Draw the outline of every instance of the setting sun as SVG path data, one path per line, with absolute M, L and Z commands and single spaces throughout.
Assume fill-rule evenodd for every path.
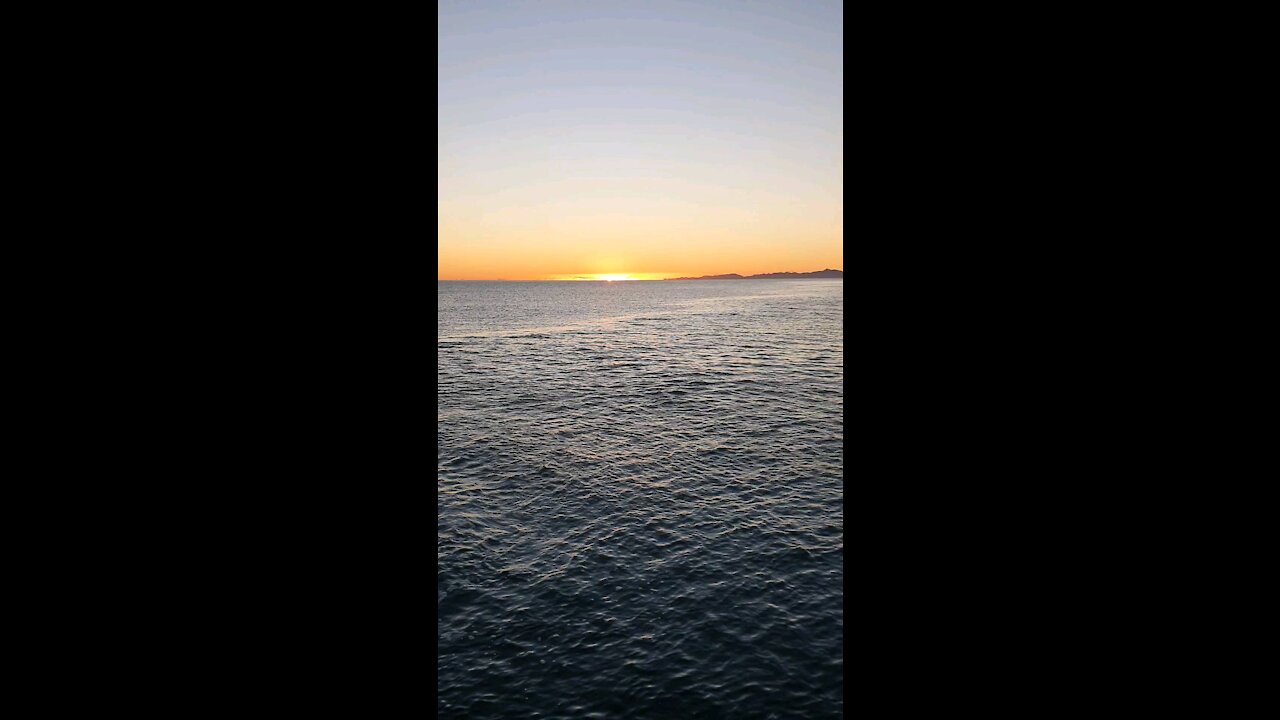
M 678 275 L 673 273 L 636 272 L 624 273 L 589 273 L 573 274 L 547 275 L 534 278 L 540 280 L 573 281 L 603 281 L 607 282 L 624 281 L 657 280 L 678 277 Z

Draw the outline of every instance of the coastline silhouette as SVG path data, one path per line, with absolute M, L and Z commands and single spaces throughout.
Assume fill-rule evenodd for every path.
M 667 280 L 731 280 L 754 279 L 822 279 L 843 278 L 843 270 L 825 269 L 823 270 L 804 273 L 788 272 L 778 272 L 743 276 L 739 274 L 728 274 L 691 277 L 667 278 Z

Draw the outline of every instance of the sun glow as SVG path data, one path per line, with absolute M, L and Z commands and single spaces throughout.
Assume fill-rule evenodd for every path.
M 667 272 L 630 272 L 628 273 L 590 273 L 568 274 L 544 276 L 538 279 L 561 281 L 585 281 L 608 282 L 653 280 L 660 280 L 679 276 L 678 274 Z

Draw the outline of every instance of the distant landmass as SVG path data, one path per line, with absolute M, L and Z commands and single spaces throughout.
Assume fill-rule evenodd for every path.
M 760 274 L 745 276 L 737 274 L 725 274 L 694 277 L 667 278 L 667 280 L 730 280 L 753 279 L 820 279 L 843 278 L 843 270 L 825 269 L 823 270 L 803 273 L 789 272 L 783 272 Z

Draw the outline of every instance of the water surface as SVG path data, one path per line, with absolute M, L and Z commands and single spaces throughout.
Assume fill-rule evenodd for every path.
M 438 692 L 441 718 L 827 718 L 843 716 L 842 649 L 843 281 L 578 282 L 574 283 L 438 282 Z

